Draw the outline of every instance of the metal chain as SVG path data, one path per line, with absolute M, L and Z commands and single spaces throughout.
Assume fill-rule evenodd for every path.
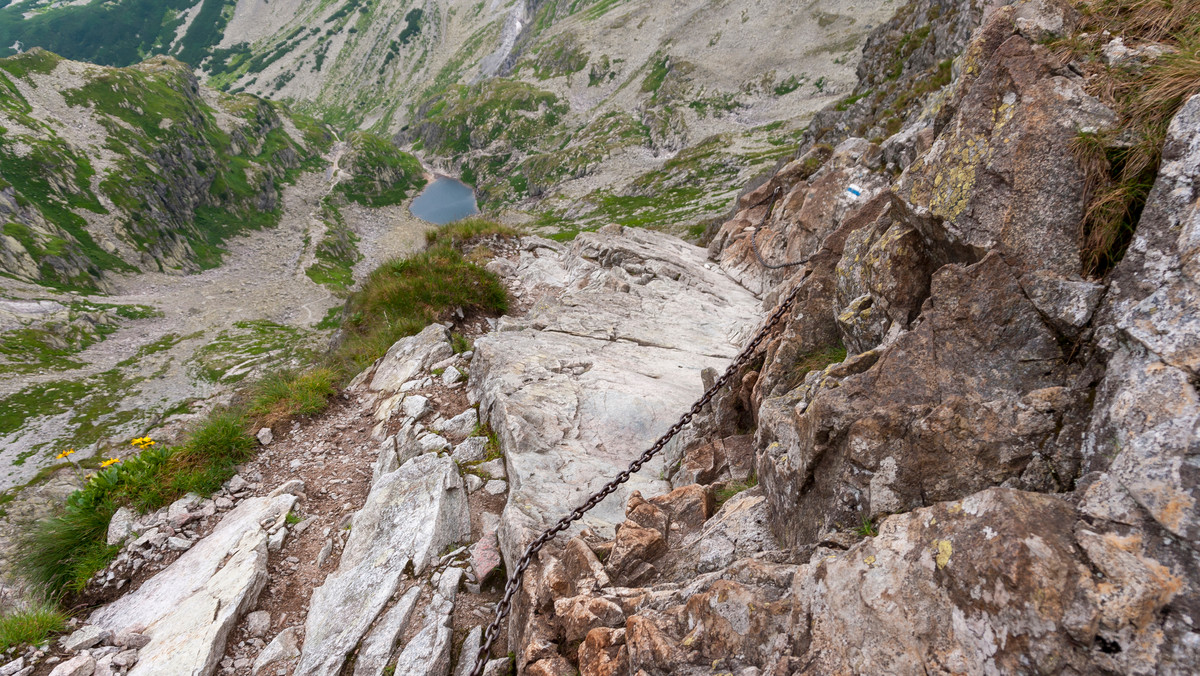
M 798 266 L 808 262 L 809 259 L 781 264 L 770 264 L 765 261 L 758 247 L 757 240 L 759 234 L 772 213 L 780 188 L 781 187 L 777 187 L 771 196 L 767 211 L 762 220 L 758 228 L 750 236 L 752 250 L 759 264 L 765 268 L 772 270 L 783 269 Z
M 534 557 L 543 546 L 611 494 L 656 455 L 697 415 L 708 405 L 719 390 L 723 388 L 752 357 L 768 334 L 779 322 L 796 300 L 802 287 L 802 278 L 769 318 L 764 326 L 731 363 L 725 371 L 690 409 L 663 435 L 625 470 L 573 511 L 544 532 L 526 548 L 517 566 L 508 577 L 503 598 L 497 607 L 495 618 L 485 633 L 483 642 L 479 649 L 471 676 L 482 676 L 491 648 L 499 633 L 501 624 L 510 611 L 513 597 L 522 584 L 524 574 Z

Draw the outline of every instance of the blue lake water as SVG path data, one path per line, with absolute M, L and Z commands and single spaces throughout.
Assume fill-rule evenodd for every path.
M 449 223 L 479 213 L 472 188 L 459 181 L 445 177 L 439 177 L 431 183 L 416 197 L 411 206 L 412 213 L 423 220 L 439 225 Z

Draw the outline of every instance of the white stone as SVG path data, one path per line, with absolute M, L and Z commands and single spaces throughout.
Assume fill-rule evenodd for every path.
M 508 485 L 506 481 L 500 480 L 491 480 L 486 483 L 484 487 L 484 491 L 492 495 L 503 495 L 508 489 Z
M 482 627 L 475 626 L 468 634 L 462 645 L 458 662 L 458 666 L 454 676 L 469 676 L 474 664 L 482 642 Z
M 420 438 L 417 442 L 418 446 L 423 453 L 438 452 L 449 449 L 451 445 L 445 438 L 437 434 L 429 433 Z
M 442 374 L 441 379 L 442 383 L 447 386 L 456 384 L 466 379 L 465 378 L 460 370 L 455 366 L 449 366 Z
M 248 498 L 225 516 L 212 533 L 195 544 L 177 560 L 133 592 L 96 611 L 89 619 L 91 623 L 114 632 L 135 625 L 147 627 L 142 633 L 151 640 L 141 651 L 138 663 L 129 673 L 135 676 L 183 673 L 212 673 L 224 652 L 226 638 L 242 614 L 254 604 L 267 579 L 267 534 L 260 524 L 273 522 L 290 511 L 296 500 L 295 496 L 289 494 L 270 498 Z
M 465 477 L 466 486 L 468 493 L 472 494 L 474 493 L 484 486 L 485 481 L 476 475 L 467 473 Z
M 271 620 L 270 612 L 259 610 L 247 614 L 245 620 L 246 632 L 253 637 L 262 637 L 266 635 L 270 628 Z
M 406 417 L 415 420 L 422 418 L 432 410 L 432 406 L 428 398 L 421 395 L 407 395 L 401 406 L 403 413 Z
M 270 427 L 264 427 L 259 430 L 256 436 L 257 439 L 261 445 L 266 446 L 270 445 L 273 440 L 273 433 Z
M 111 519 L 107 533 L 107 545 L 114 546 L 121 543 L 133 532 L 134 522 L 136 515 L 129 507 L 121 507 L 116 511 Z
M 486 457 L 488 442 L 487 437 L 470 437 L 456 446 L 452 454 L 452 458 L 461 465 L 482 460 Z
M 469 408 L 456 416 L 435 426 L 434 428 L 444 434 L 455 437 L 462 437 L 470 434 L 477 427 L 479 420 L 477 411 L 473 408 Z
M 298 658 L 300 654 L 297 637 L 298 627 L 289 627 L 278 634 L 259 654 L 252 667 L 252 675 L 257 676 L 268 668 L 273 668 L 284 662 Z
M 169 537 L 166 542 L 168 549 L 175 551 L 185 551 L 191 548 L 193 544 L 192 542 L 184 538 L 174 537 Z
M 456 467 L 448 457 L 429 454 L 413 458 L 395 471 L 381 477 L 373 486 L 362 509 L 357 513 L 338 567 L 313 594 L 305 627 L 305 641 L 296 676 L 334 675 L 340 672 L 349 653 L 357 646 L 395 592 L 410 561 L 417 575 L 448 545 L 469 538 L 470 526 L 465 491 Z
M 25 668 L 25 658 L 22 656 L 0 667 L 0 676 L 12 676 Z
M 370 382 L 370 390 L 395 392 L 406 382 L 431 365 L 453 354 L 448 332 L 445 327 L 435 324 L 427 327 L 419 334 L 397 341 L 377 364 Z
M 95 673 L 96 665 L 95 659 L 89 655 L 84 654 L 77 656 L 58 665 L 50 672 L 50 676 L 91 676 Z
M 389 610 L 384 614 L 364 639 L 356 658 L 353 676 L 377 676 L 382 673 L 395 649 L 397 643 L 407 626 L 422 589 L 418 586 L 414 586 Z
M 111 631 L 97 625 L 86 625 L 61 640 L 61 644 L 67 652 L 76 652 L 93 647 L 106 640 L 113 635 Z

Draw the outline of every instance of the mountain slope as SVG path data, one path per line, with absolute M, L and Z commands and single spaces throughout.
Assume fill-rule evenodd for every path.
M 317 123 L 284 115 L 278 105 L 250 96 L 233 97 L 200 88 L 187 66 L 164 56 L 130 68 L 112 69 L 62 60 L 46 51 L 36 50 L 0 61 L 0 85 L 6 92 L 0 104 L 0 178 L 4 180 L 0 213 L 5 223 L 0 253 L 0 270 L 24 280 L 84 289 L 103 288 L 105 272 L 153 269 L 192 272 L 219 264 L 222 241 L 236 231 L 273 225 L 279 214 L 279 185 L 293 180 L 301 169 L 320 166 L 319 154 L 332 143 L 332 137 Z

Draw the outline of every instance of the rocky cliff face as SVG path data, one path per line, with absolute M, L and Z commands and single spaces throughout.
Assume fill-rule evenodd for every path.
M 592 529 L 540 557 L 509 632 L 524 673 L 711 673 L 908 673 L 913 672 L 1188 673 L 1200 660 L 1193 620 L 1200 598 L 1194 535 L 1196 484 L 1193 470 L 1200 408 L 1191 358 L 1197 309 L 1189 241 L 1197 204 L 1200 97 L 1190 99 L 1170 124 L 1161 169 L 1127 256 L 1107 279 L 1085 278 L 1077 228 L 1083 217 L 1083 172 L 1069 149 L 1077 133 L 1114 126 L 1117 116 L 1085 91 L 1084 80 L 1039 45 L 1047 34 L 1072 31 L 1072 14 L 1057 4 L 1032 2 L 995 9 L 974 33 L 953 68 L 957 77 L 881 145 L 850 137 L 831 149 L 815 146 L 740 199 L 736 215 L 719 229 L 709 252 L 726 272 L 763 296 L 766 309 L 799 285 L 799 301 L 763 355 L 715 405 L 667 464 L 673 492 L 632 494 L 614 539 Z M 836 139 L 836 130 L 876 129 L 879 121 L 832 112 L 818 119 L 838 120 L 812 139 Z M 769 264 L 806 260 L 803 266 L 771 270 L 759 263 L 752 238 Z
M 63 60 L 41 49 L 0 61 L 0 86 L 6 91 L 0 109 L 0 155 L 0 217 L 6 222 L 0 244 L 0 265 L 5 273 L 27 281 L 85 289 L 106 288 L 105 273 L 150 270 L 193 272 L 219 264 L 222 241 L 232 233 L 273 224 L 279 218 L 280 184 L 294 179 L 303 164 L 316 165 L 331 139 L 318 125 L 308 123 L 303 130 L 275 105 L 251 96 L 232 97 L 201 88 L 187 67 L 166 57 L 123 69 L 104 68 Z
M 90 620 L 115 636 L 144 621 L 138 670 L 176 662 L 167 647 L 185 639 L 202 670 L 245 674 L 290 667 L 307 674 L 465 673 L 481 629 L 499 596 L 497 566 L 515 570 L 526 546 L 611 478 L 677 419 L 785 295 L 797 298 L 756 357 L 647 468 L 532 560 L 497 655 L 511 650 L 518 673 L 533 675 L 891 673 L 1185 674 L 1200 665 L 1197 485 L 1200 173 L 1200 94 L 1183 99 L 1165 131 L 1161 162 L 1127 249 L 1110 272 L 1092 275 L 1081 244 L 1089 176 L 1076 151 L 1080 136 L 1109 133 L 1121 123 L 1075 64 L 1050 51 L 1051 37 L 1076 35 L 1079 16 L 1053 0 L 1006 5 L 911 3 L 870 37 L 856 99 L 821 112 L 797 156 L 745 190 L 705 251 L 658 233 L 612 225 L 564 244 L 529 236 L 488 264 L 514 296 L 513 310 L 458 356 L 441 324 L 401 341 L 350 385 L 340 417 L 293 429 L 279 453 L 253 462 L 254 487 L 237 478 L 223 492 L 243 501 L 206 537 L 184 530 L 186 555 Z M 131 541 L 102 584 L 127 584 L 130 562 L 171 542 Z M 227 636 L 266 637 L 244 611 L 262 603 L 276 639 L 228 645 Z M 171 511 L 186 525 L 199 501 L 147 519 L 174 534 Z M 301 502 L 326 529 L 288 523 L 285 510 Z M 315 489 L 327 463 L 349 478 Z M 553 104 L 520 87 L 528 113 Z M 537 62 L 549 70 L 574 63 L 566 52 Z M 229 499 L 200 507 L 206 520 L 233 506 Z M 521 31 L 508 27 L 503 42 L 520 45 Z M 506 660 L 492 660 L 487 674 L 503 673 Z

